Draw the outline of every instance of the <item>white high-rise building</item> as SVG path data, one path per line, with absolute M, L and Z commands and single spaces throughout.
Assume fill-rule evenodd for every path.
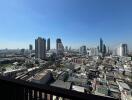
M 99 54 L 98 48 L 90 48 L 89 53 L 90 56 L 98 56 Z
M 122 56 L 127 56 L 128 52 L 128 48 L 127 44 L 120 44 L 120 45 L 117 49 L 117 55 Z
M 46 40 L 44 38 L 38 37 L 39 38 L 35 40 L 35 56 L 36 58 L 45 59 L 46 55 Z

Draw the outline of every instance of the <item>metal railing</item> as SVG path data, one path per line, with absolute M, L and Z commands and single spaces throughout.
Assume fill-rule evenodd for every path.
M 90 94 L 81 93 L 76 91 L 73 91 L 65 89 L 49 86 L 43 85 L 33 83 L 25 82 L 27 81 L 18 80 L 7 78 L 1 76 L 0 79 L 0 100 L 116 100 L 112 98 L 103 97 Z

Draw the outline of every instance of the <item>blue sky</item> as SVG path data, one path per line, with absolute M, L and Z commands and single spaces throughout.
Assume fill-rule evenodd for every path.
M 121 43 L 128 43 L 129 47 L 132 48 L 131 44 L 132 42 L 132 0 L 0 0 L 0 49 L 3 48 L 28 48 L 29 43 L 34 45 L 34 39 L 38 37 L 39 36 L 46 38 L 51 38 L 51 44 L 52 48 L 55 48 L 55 41 L 57 37 L 62 38 L 65 47 L 67 45 L 72 47 L 73 48 L 77 48 L 80 46 L 85 44 L 89 47 L 94 47 L 98 46 L 99 38 L 102 37 L 106 44 L 111 47 L 115 47 Z

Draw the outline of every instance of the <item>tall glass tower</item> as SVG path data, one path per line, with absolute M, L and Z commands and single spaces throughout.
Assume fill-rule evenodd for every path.
M 101 37 L 100 40 L 100 52 L 103 53 L 103 41 Z
M 48 38 L 47 41 L 47 51 L 51 50 L 50 49 L 50 38 Z

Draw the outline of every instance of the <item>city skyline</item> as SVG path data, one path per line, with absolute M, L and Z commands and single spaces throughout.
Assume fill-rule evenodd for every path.
M 68 46 L 74 48 L 78 48 L 83 45 L 85 45 L 88 47 L 97 47 L 99 44 L 99 38 L 103 39 L 105 44 L 110 47 L 114 49 L 115 48 L 122 43 L 126 43 L 131 50 L 132 48 L 131 44 L 132 42 L 131 38 L 132 36 L 132 19 L 131 21 L 132 15 L 132 5 L 131 7 L 132 1 L 128 0 L 113 0 L 109 1 L 101 0 L 100 1 L 96 0 L 84 0 L 82 3 L 82 0 L 61 0 L 51 1 L 47 0 L 43 1 L 44 0 L 29 2 L 32 0 L 26 1 L 28 0 L 19 0 L 21 1 L 14 0 L 10 1 L 6 0 L 1 0 L 0 3 L 0 12 L 1 10 L 0 17 L 0 49 L 4 49 L 7 48 L 11 49 L 24 48 L 28 48 L 29 44 L 33 44 L 33 48 L 34 46 L 34 40 L 38 37 L 42 37 L 47 39 L 50 38 L 51 42 L 51 48 L 56 48 L 56 39 L 60 37 L 63 41 L 64 46 Z

